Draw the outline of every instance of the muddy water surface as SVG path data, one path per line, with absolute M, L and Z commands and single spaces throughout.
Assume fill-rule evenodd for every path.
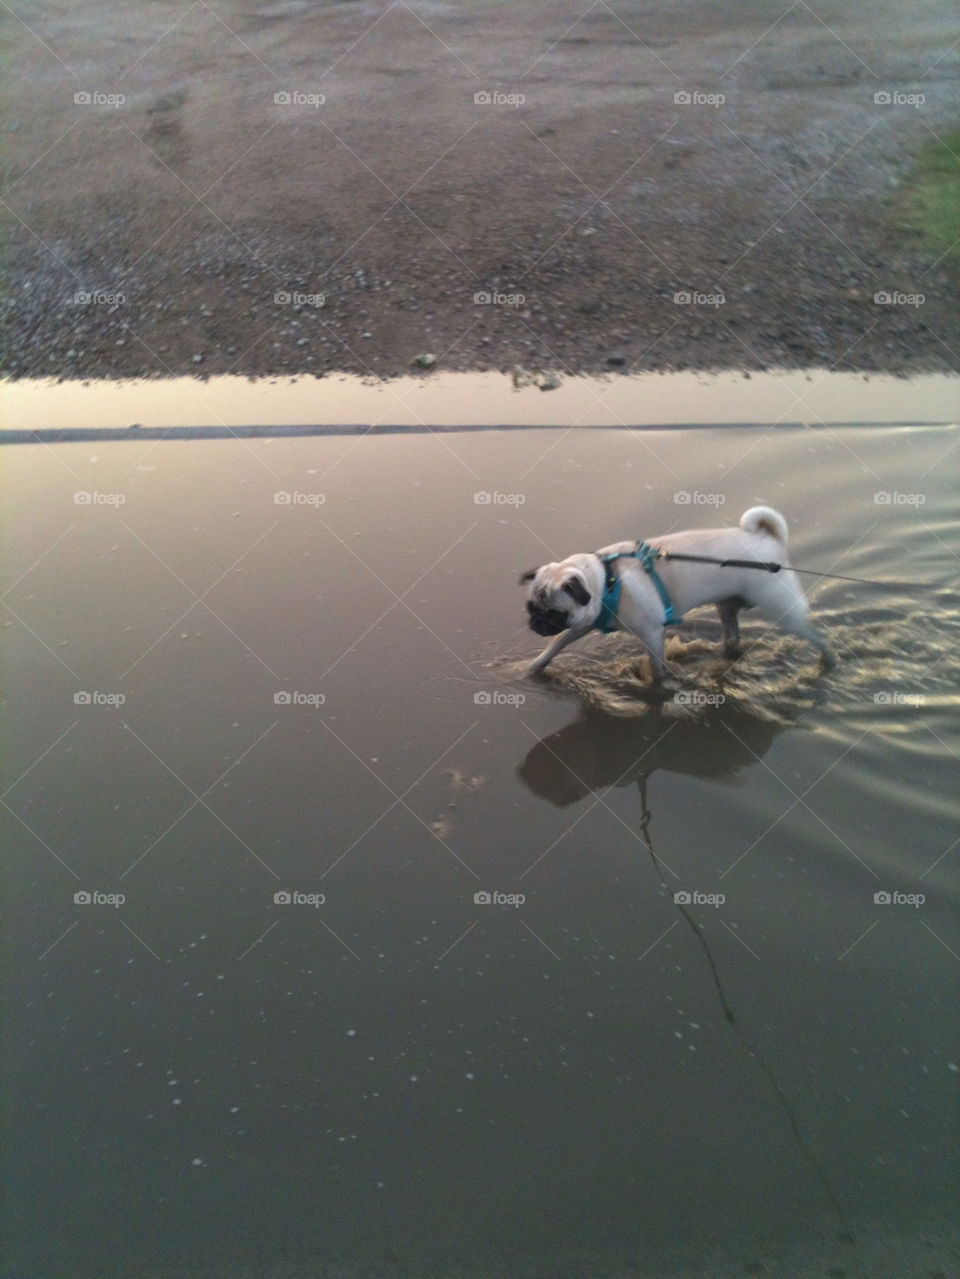
M 960 411 L 960 379 L 939 374 L 904 379 L 893 376 L 797 370 L 770 373 L 644 374 L 629 376 L 556 378 L 552 390 L 538 387 L 536 373 L 432 373 L 383 381 L 342 374 L 319 378 L 256 380 L 233 376 L 136 381 L 94 382 L 24 380 L 0 383 L 0 439 L 33 438 L 33 431 L 172 430 L 200 427 L 225 434 L 263 427 L 311 427 L 321 430 L 367 426 L 377 431 L 397 427 L 444 430 L 503 425 L 524 427 L 577 426 L 621 427 L 705 424 L 800 424 L 952 422 Z
M 542 1274 L 952 1274 L 957 913 L 957 432 L 948 426 L 745 429 L 733 426 L 695 431 L 594 429 L 284 439 L 44 443 L 4 451 L 6 839 L 9 1151 L 15 1175 L 6 1224 L 10 1275 L 271 1274 Z M 651 702 L 644 663 L 627 640 L 599 635 L 572 649 L 538 682 L 520 675 L 541 642 L 523 626 L 521 569 L 619 538 L 734 520 L 758 500 L 786 513 L 796 565 L 902 585 L 884 587 L 806 577 L 813 612 L 840 656 L 825 675 L 809 647 L 746 620 L 741 661 L 720 658 L 715 613 L 696 614 L 671 642 L 671 657 L 688 682 L 686 701 Z

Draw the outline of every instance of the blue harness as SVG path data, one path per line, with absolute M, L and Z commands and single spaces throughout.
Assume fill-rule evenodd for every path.
M 598 557 L 605 566 L 606 576 L 600 612 L 593 628 L 609 633 L 617 629 L 616 616 L 620 600 L 622 583 L 620 578 L 613 570 L 613 562 L 621 558 L 634 558 L 639 560 L 643 568 L 648 574 L 659 595 L 664 607 L 664 626 L 681 624 L 682 618 L 677 617 L 668 590 L 655 568 L 655 561 L 660 556 L 660 551 L 644 542 L 638 542 L 634 550 L 603 555 Z

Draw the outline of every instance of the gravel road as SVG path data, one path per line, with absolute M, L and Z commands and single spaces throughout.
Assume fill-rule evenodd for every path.
M 119 377 L 192 373 L 407 372 L 415 356 L 430 353 L 446 369 L 547 369 L 558 374 L 615 369 L 826 367 L 903 372 L 958 369 L 957 267 L 903 226 L 904 189 L 921 149 L 954 127 L 960 56 L 951 4 L 734 3 L 538 0 L 367 3 L 314 0 L 119 0 L 108 7 L 90 0 L 23 1 L 0 24 L 9 73 L 3 128 L 5 271 L 3 370 L 12 376 Z

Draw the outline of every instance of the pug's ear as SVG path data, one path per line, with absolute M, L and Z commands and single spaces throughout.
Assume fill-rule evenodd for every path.
M 583 607 L 590 603 L 591 595 L 584 582 L 580 576 L 572 576 L 565 579 L 563 583 L 563 587 L 578 606 Z
M 533 580 L 535 577 L 538 570 L 536 569 L 530 569 L 521 575 L 519 579 L 519 584 L 524 584 Z

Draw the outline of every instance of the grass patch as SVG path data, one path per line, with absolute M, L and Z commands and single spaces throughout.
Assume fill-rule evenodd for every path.
M 899 223 L 905 229 L 919 234 L 936 259 L 942 256 L 945 261 L 960 262 L 960 174 L 960 130 L 955 130 L 939 142 L 932 142 L 923 148 L 898 200 Z

